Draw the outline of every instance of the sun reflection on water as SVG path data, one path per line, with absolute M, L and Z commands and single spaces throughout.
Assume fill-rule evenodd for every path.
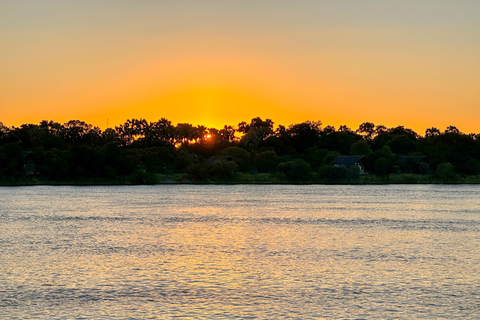
M 462 202 L 459 193 L 446 199 L 444 189 L 393 187 L 305 186 L 153 186 L 128 188 L 116 187 L 73 188 L 65 187 L 15 190 L 1 190 L 11 201 L 0 200 L 3 209 L 0 240 L 3 263 L 0 267 L 0 315 L 5 319 L 28 316 L 32 318 L 97 318 L 112 319 L 156 317 L 162 319 L 175 317 L 188 318 L 397 318 L 415 319 L 426 315 L 430 318 L 449 316 L 472 317 L 479 302 L 478 281 L 480 218 L 475 210 L 480 200 L 470 197 L 472 189 L 465 190 L 469 200 Z M 54 205 L 35 208 L 35 204 L 50 198 Z

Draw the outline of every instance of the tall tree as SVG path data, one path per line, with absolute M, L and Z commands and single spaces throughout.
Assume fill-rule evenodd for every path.
M 293 147 L 299 152 L 304 152 L 307 148 L 312 147 L 317 143 L 320 137 L 322 130 L 322 121 L 306 121 L 305 122 L 292 125 L 288 127 L 287 133 L 291 136 L 292 142 Z
M 364 139 L 369 141 L 373 139 L 375 132 L 375 125 L 371 122 L 365 122 L 361 124 L 360 124 L 358 130 L 357 128 L 356 133 L 360 134 Z
M 435 127 L 433 127 L 426 129 L 425 136 L 427 138 L 428 138 L 440 135 L 440 131 L 439 129 Z
M 256 117 L 251 120 L 250 124 L 245 123 L 247 122 L 242 122 L 238 124 L 238 131 L 243 133 L 246 134 L 252 130 L 254 130 L 257 134 L 262 140 L 268 137 L 269 135 L 273 134 L 273 128 L 274 122 L 270 119 L 262 120 L 260 117 Z
M 196 131 L 195 127 L 191 124 L 187 123 L 178 123 L 176 127 L 175 128 L 175 143 L 179 146 L 186 146 L 194 139 L 196 135 Z
M 445 131 L 445 133 L 450 133 L 459 134 L 460 132 L 460 130 L 455 126 L 448 126 Z
M 175 137 L 175 128 L 169 120 L 165 118 L 162 118 L 156 122 L 150 123 L 149 128 L 149 137 L 153 140 L 158 140 L 163 142 L 169 144 L 173 145 Z

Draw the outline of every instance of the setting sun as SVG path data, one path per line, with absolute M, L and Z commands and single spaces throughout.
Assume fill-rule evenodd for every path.
M 386 3 L 366 0 L 361 2 L 305 1 L 296 4 L 210 1 L 205 3 L 133 1 L 95 3 L 94 7 L 87 3 L 46 1 L 25 0 L 20 3 L 3 1 L 0 5 L 0 24 L 3 49 L 0 55 L 1 78 L 0 121 L 9 126 L 51 120 L 63 123 L 73 119 L 82 120 L 104 129 L 118 125 L 131 118 L 143 118 L 154 121 L 164 117 L 175 123 L 185 122 L 219 128 L 260 116 L 286 126 L 308 120 L 321 120 L 324 124 L 337 126 L 345 124 L 354 129 L 365 120 L 390 127 L 403 125 L 422 133 L 429 127 L 445 128 L 454 124 L 465 132 L 477 132 L 480 115 L 478 85 L 480 81 L 479 48 L 475 44 L 480 37 L 480 26 L 476 14 L 480 9 L 480 3 L 468 1 L 432 3 L 426 1 Z

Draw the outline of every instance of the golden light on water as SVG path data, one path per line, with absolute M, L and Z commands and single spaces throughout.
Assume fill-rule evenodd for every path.
M 5 227 L 1 235 L 4 263 L 0 264 L 2 287 L 0 291 L 0 314 L 18 318 L 126 318 L 219 318 L 240 317 L 286 319 L 350 318 L 383 318 L 395 314 L 407 319 L 448 317 L 475 318 L 478 299 L 477 276 L 479 218 L 477 212 L 480 200 L 477 186 L 383 185 L 351 186 L 297 185 L 156 185 L 152 186 L 101 186 L 85 187 L 63 186 L 40 186 L 33 188 L 3 188 L 1 201 Z

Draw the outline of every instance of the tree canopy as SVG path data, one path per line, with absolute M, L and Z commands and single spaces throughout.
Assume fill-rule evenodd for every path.
M 427 128 L 423 137 L 411 129 L 400 126 L 389 128 L 366 121 L 354 130 L 342 124 L 338 129 L 330 125 L 324 126 L 321 121 L 307 121 L 286 126 L 278 125 L 275 129 L 273 120 L 257 117 L 248 122 L 241 121 L 237 126 L 226 125 L 220 129 L 186 123 L 174 124 L 164 117 L 152 123 L 144 119 L 128 119 L 123 124 L 103 130 L 79 120 L 72 120 L 63 124 L 45 120 L 37 124 L 24 124 L 19 127 L 8 127 L 0 122 L 0 181 L 6 182 L 36 179 L 41 182 L 70 181 L 81 179 L 97 179 L 129 183 L 154 183 L 156 175 L 177 175 L 177 180 L 198 182 L 210 180 L 219 181 L 233 179 L 237 173 L 266 174 L 276 175 L 278 181 L 305 182 L 337 182 L 357 176 L 330 164 L 335 155 L 362 155 L 366 172 L 371 175 L 383 177 L 393 173 L 407 173 L 427 175 L 442 181 L 453 181 L 459 177 L 480 175 L 480 134 L 464 134 L 456 126 L 449 126 L 443 131 L 435 127 Z

